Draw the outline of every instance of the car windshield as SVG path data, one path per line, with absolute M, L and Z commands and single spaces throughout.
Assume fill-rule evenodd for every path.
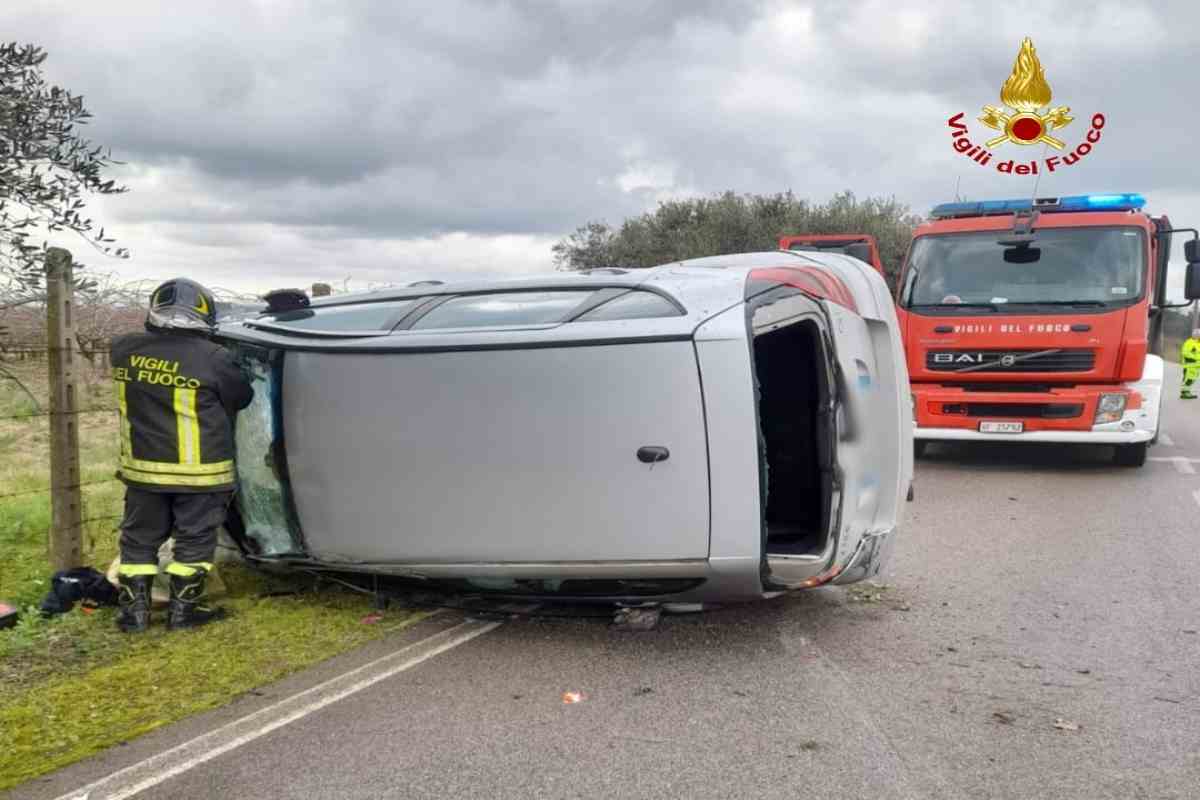
M 1106 305 L 1136 300 L 1141 296 L 1145 259 L 1145 239 L 1140 228 L 1048 228 L 1035 230 L 1032 242 L 1023 245 L 1001 244 L 1012 235 L 999 231 L 923 236 L 914 241 L 909 257 L 901 303 L 904 307 L 921 307 L 988 306 L 1001 311 L 1005 304 Z

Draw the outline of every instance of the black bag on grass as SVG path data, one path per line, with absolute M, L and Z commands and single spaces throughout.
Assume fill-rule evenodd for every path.
M 80 567 L 55 573 L 51 579 L 51 589 L 43 600 L 40 607 L 43 616 L 52 616 L 69 612 L 76 602 L 85 601 L 101 606 L 112 606 L 117 604 L 119 591 L 107 579 L 105 575 L 90 567 Z

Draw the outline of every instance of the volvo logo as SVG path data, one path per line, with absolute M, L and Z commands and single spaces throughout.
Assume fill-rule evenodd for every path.
M 1009 367 L 1013 366 L 1016 362 L 1016 356 L 1012 354 L 1004 354 L 1000 359 L 1000 364 L 1005 367 Z

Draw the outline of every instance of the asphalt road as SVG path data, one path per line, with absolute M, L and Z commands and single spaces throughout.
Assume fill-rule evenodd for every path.
M 652 633 L 616 632 L 598 620 L 515 620 L 157 784 L 135 796 L 172 798 L 663 797 L 843 798 L 1200 798 L 1200 591 L 1200 402 L 1181 403 L 1173 369 L 1164 440 L 1142 470 L 1110 466 L 1110 450 L 998 445 L 935 446 L 918 464 L 916 494 L 883 587 L 827 588 L 752 606 L 665 619 Z M 251 710 L 251 704 L 185 723 L 26 787 L 16 796 L 53 798 Z M 280 697 L 395 645 L 384 644 L 267 691 Z M 460 622 L 447 613 L 408 635 L 411 641 Z M 582 691 L 583 702 L 563 704 L 564 691 Z

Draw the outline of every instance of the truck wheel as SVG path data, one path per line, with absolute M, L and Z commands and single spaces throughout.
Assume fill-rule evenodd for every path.
M 914 440 L 914 458 L 921 458 L 925 455 L 928 442 L 924 440 Z
M 1120 466 L 1135 467 L 1140 467 L 1145 464 L 1147 457 L 1148 444 L 1144 442 L 1133 444 L 1115 446 L 1114 463 Z

